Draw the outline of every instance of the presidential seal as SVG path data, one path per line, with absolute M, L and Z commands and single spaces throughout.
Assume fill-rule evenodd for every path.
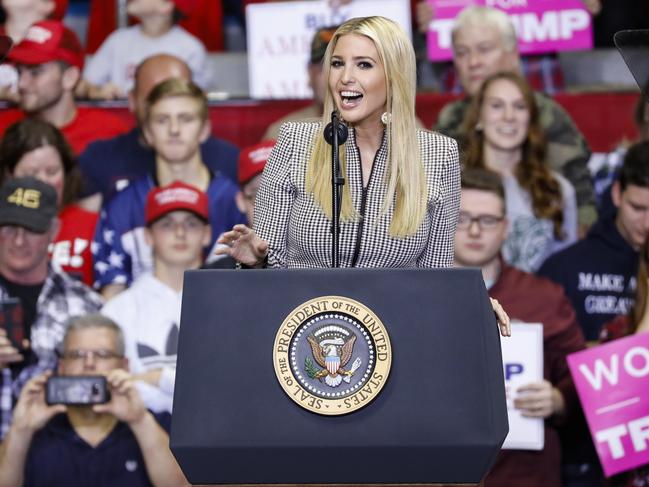
M 362 304 L 349 298 L 337 296 L 327 296 L 313 299 L 295 308 L 287 317 L 278 330 L 274 344 L 273 358 L 275 371 L 280 384 L 290 398 L 305 409 L 322 415 L 339 415 L 352 412 L 369 404 L 379 393 L 387 381 L 391 364 L 392 355 L 389 337 L 383 324 L 373 312 Z

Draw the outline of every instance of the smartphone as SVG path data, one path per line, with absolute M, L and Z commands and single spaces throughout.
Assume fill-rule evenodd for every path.
M 6 331 L 7 337 L 14 348 L 21 352 L 25 351 L 23 344 L 24 339 L 29 337 L 25 337 L 24 314 L 22 304 L 18 298 L 7 297 L 0 300 L 0 327 Z
M 82 406 L 106 403 L 110 401 L 110 395 L 107 384 L 106 377 L 102 376 L 52 376 L 47 379 L 45 399 L 48 405 L 61 404 L 73 406 Z

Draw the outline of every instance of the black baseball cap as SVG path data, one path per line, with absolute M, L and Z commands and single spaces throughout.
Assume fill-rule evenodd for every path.
M 614 35 L 614 42 L 619 51 L 645 97 L 649 96 L 649 29 L 641 30 L 626 30 L 618 32 Z
M 32 177 L 8 179 L 0 188 L 0 226 L 7 225 L 20 226 L 37 233 L 45 233 L 51 226 L 52 222 L 58 211 L 56 191 L 53 187 Z

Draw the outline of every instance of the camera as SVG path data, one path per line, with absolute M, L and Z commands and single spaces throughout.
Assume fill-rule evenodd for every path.
M 106 378 L 103 376 L 53 376 L 48 379 L 46 386 L 46 402 L 48 405 L 61 404 L 73 406 L 81 406 L 106 403 L 110 401 L 110 395 L 108 389 Z

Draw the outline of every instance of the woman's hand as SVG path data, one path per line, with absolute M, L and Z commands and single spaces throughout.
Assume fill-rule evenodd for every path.
M 264 260 L 268 253 L 268 242 L 258 237 L 252 229 L 243 224 L 239 224 L 234 226 L 232 230 L 224 233 L 218 238 L 217 243 L 224 244 L 216 249 L 215 253 L 219 255 L 228 255 L 240 263 L 250 267 L 254 267 L 260 265 Z
M 509 317 L 503 308 L 500 304 L 496 299 L 490 298 L 491 302 L 500 330 L 501 335 L 506 337 L 511 336 L 511 325 Z

